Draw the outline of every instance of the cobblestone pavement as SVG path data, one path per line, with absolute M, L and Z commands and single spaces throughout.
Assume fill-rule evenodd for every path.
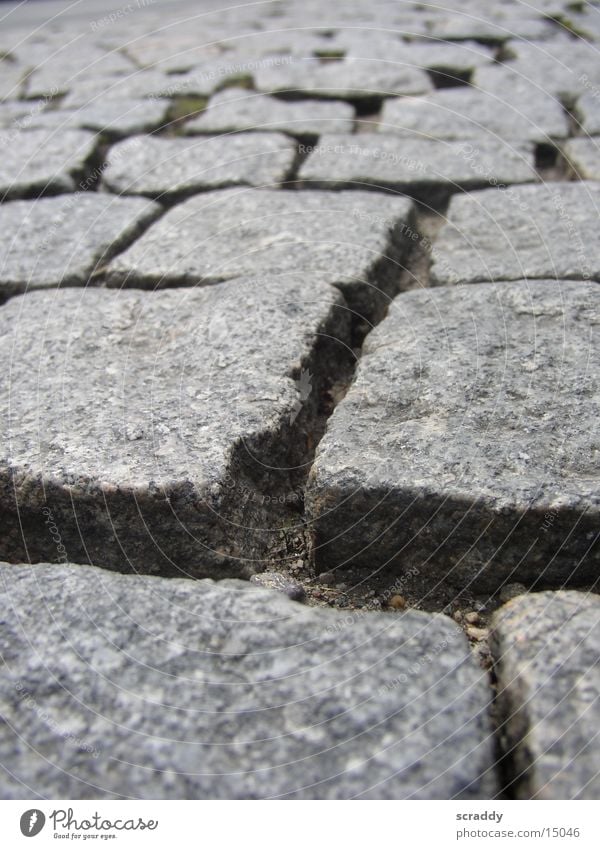
M 304 2 L 273 0 L 229 8 L 225 3 L 136 0 L 122 5 L 43 3 L 0 6 L 0 516 L 0 713 L 0 792 L 6 798 L 597 798 L 600 793 L 600 601 L 598 597 L 600 240 L 600 3 L 536 0 L 483 4 L 480 0 Z

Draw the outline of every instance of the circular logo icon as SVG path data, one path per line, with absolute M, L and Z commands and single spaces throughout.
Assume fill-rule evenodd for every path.
M 41 832 L 45 824 L 45 815 L 40 809 L 30 809 L 23 813 L 20 820 L 20 828 L 23 835 L 29 837 L 35 836 Z

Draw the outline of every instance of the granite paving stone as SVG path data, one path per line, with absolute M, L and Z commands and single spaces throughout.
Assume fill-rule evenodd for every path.
M 353 311 L 371 320 L 387 306 L 388 298 L 396 293 L 404 256 L 415 235 L 413 205 L 407 198 L 360 192 L 304 192 L 281 190 L 231 190 L 208 193 L 189 200 L 171 210 L 126 251 L 118 256 L 108 268 L 108 284 L 148 287 L 207 284 L 242 276 L 274 275 L 284 280 L 291 274 L 302 273 L 307 281 L 321 279 L 340 286 Z
M 169 102 L 164 100 L 128 100 L 124 98 L 116 100 L 99 100 L 75 109 L 54 109 L 36 112 L 29 120 L 29 125 L 34 128 L 42 127 L 64 129 L 84 129 L 96 132 L 112 139 L 156 131 L 171 126 L 168 118 Z
M 37 196 L 41 194 L 57 194 L 75 191 L 78 178 L 83 177 L 96 152 L 98 142 L 93 134 L 81 130 L 49 131 L 45 129 L 25 129 L 21 131 L 7 129 L 0 131 L 0 149 L 4 153 L 0 159 L 0 196 L 3 200 Z
M 14 201 L 0 206 L 0 298 L 29 290 L 49 287 L 86 285 L 92 273 L 118 251 L 127 246 L 162 211 L 155 203 L 139 198 L 121 198 L 89 192 L 79 192 L 74 194 L 28 201 Z
M 360 188 L 377 187 L 412 193 L 422 193 L 442 188 L 448 191 L 479 187 L 488 184 L 505 184 L 530 182 L 538 179 L 533 166 L 533 148 L 526 143 L 508 142 L 492 139 L 482 139 L 472 143 L 431 139 L 397 138 L 390 134 L 368 132 L 351 138 L 338 134 L 323 134 L 317 143 L 309 148 L 309 156 L 300 167 L 298 178 L 315 187 L 324 188 Z
M 600 253 L 596 236 L 598 212 L 600 208 L 600 187 L 593 182 L 557 183 L 549 182 L 542 186 L 515 186 L 505 190 L 491 189 L 453 198 L 447 215 L 448 223 L 441 232 L 433 248 L 431 278 L 434 285 L 441 285 L 527 278 L 600 279 Z
M 45 523 L 49 509 L 72 561 L 182 576 L 245 577 L 288 555 L 281 522 L 300 525 L 300 516 L 278 515 L 279 497 L 296 491 L 307 461 L 310 433 L 333 356 L 338 360 L 348 351 L 349 314 L 341 296 L 333 287 L 306 280 L 301 273 L 284 281 L 261 275 L 256 279 L 227 282 L 218 287 L 151 292 L 90 288 L 35 292 L 10 299 L 0 310 L 0 353 L 6 366 L 0 387 L 1 409 L 0 510 L 3 528 L 0 556 L 10 561 L 63 559 Z M 309 392 L 301 394 L 296 380 L 308 373 Z
M 339 132 L 352 133 L 354 123 L 354 109 L 348 103 L 331 101 L 326 102 L 310 100 L 293 102 L 286 102 L 270 96 L 258 95 L 245 89 L 229 88 L 215 95 L 206 108 L 198 117 L 186 123 L 185 134 L 222 133 L 245 130 L 278 131 L 295 136 L 316 136 L 323 132 Z
M 573 111 L 578 122 L 581 133 L 593 136 L 600 135 L 600 90 L 595 91 L 588 91 L 579 98 Z
M 475 285 L 399 294 L 385 319 L 367 338 L 353 385 L 332 415 L 311 471 L 306 494 L 307 514 L 314 525 L 317 571 L 357 567 L 369 575 L 383 569 L 406 574 L 406 588 L 420 593 L 426 605 L 428 593 L 445 589 L 449 600 L 463 591 L 495 592 L 507 581 L 551 586 L 597 580 L 600 567 L 600 550 L 595 542 L 600 504 L 597 486 L 600 351 L 593 335 L 600 319 L 597 285 L 591 282 L 519 281 L 512 283 Z
M 573 591 L 557 591 L 522 595 L 502 607 L 494 617 L 491 643 L 498 683 L 498 699 L 501 738 L 505 752 L 509 752 L 514 791 L 517 798 L 553 799 L 596 799 L 600 790 L 600 777 L 598 771 L 598 711 L 600 703 L 600 673 L 598 662 L 600 647 L 600 599 L 597 595 Z
M 268 186 L 286 181 L 296 157 L 296 147 L 293 141 L 280 133 L 244 133 L 225 136 L 212 136 L 199 139 L 144 137 L 136 136 L 112 146 L 108 156 L 108 166 L 103 172 L 103 183 L 110 191 L 122 194 L 133 194 L 156 198 L 182 197 L 210 189 L 234 186 Z
M 596 181 L 600 180 L 600 152 L 599 139 L 582 137 L 578 137 L 569 140 L 561 145 L 561 151 L 570 172 L 575 179 Z
M 548 97 L 531 98 L 514 96 L 512 92 L 506 92 L 505 99 L 468 87 L 443 89 L 425 97 L 387 99 L 384 104 L 379 127 L 380 131 L 406 136 L 415 136 L 419 138 L 456 139 L 478 138 L 482 137 L 547 142 L 553 138 L 567 138 L 569 130 L 566 114 L 558 100 Z
M 2 779 L 5 798 L 22 798 L 25 785 L 44 797 L 75 798 L 355 799 L 482 799 L 495 794 L 492 739 L 487 714 L 491 695 L 458 627 L 447 616 L 412 612 L 394 618 L 381 614 L 350 621 L 332 611 L 308 608 L 275 593 L 238 581 L 189 581 L 118 575 L 82 565 L 4 566 L 0 566 L 0 647 L 6 668 L 0 682 L 4 721 L 0 733 L 0 762 L 6 766 Z M 435 663 L 422 664 L 423 654 L 435 657 Z

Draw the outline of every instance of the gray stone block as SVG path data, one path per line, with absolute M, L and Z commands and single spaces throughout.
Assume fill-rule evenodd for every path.
M 156 198 L 184 197 L 204 190 L 242 185 L 251 186 L 273 185 L 284 181 L 290 173 L 296 154 L 296 147 L 292 140 L 279 133 L 246 133 L 226 136 L 215 136 L 198 139 L 143 137 L 137 136 L 119 143 L 111 148 L 108 159 L 108 166 L 103 173 L 103 181 L 109 190 L 121 194 L 136 194 Z
M 118 251 L 126 247 L 161 211 L 157 204 L 140 198 L 121 198 L 89 192 L 79 192 L 74 194 L 34 201 L 17 201 L 0 205 L 0 297 L 35 289 L 60 286 L 82 286 L 88 283 L 91 274 Z
M 352 137 L 325 133 L 313 147 L 309 156 L 299 169 L 298 179 L 317 187 L 325 188 L 370 187 L 389 188 L 403 192 L 426 194 L 436 189 L 453 190 L 480 187 L 484 185 L 530 182 L 538 179 L 533 166 L 533 150 L 527 143 L 510 143 L 488 139 L 466 142 L 400 138 L 384 133 L 363 133 Z
M 594 90 L 588 91 L 578 99 L 574 112 L 576 119 L 579 123 L 581 129 L 585 134 L 594 136 L 600 134 L 600 87 Z
M 570 172 L 576 179 L 600 181 L 600 139 L 577 137 L 569 140 L 561 145 L 561 151 Z
M 548 183 L 541 186 L 518 186 L 504 190 L 492 189 L 453 198 L 447 214 L 449 220 L 433 246 L 431 277 L 433 285 L 441 285 L 527 278 L 600 279 L 600 250 L 596 236 L 598 210 L 600 206 L 600 187 L 594 183 Z
M 348 349 L 349 315 L 340 293 L 299 274 L 283 279 L 238 280 L 215 287 L 151 293 L 123 290 L 69 289 L 16 296 L 0 309 L 0 353 L 5 366 L 0 389 L 1 407 L 0 511 L 3 527 L 0 556 L 9 561 L 61 560 L 61 553 L 45 525 L 45 509 L 50 510 L 71 560 L 166 574 L 205 576 L 248 576 L 286 558 L 304 531 L 298 506 L 288 506 L 287 495 L 300 490 L 327 378 Z
M 130 100 L 122 98 L 117 100 L 102 99 L 76 109 L 54 109 L 36 113 L 30 120 L 31 127 L 57 128 L 61 130 L 79 128 L 90 130 L 111 138 L 119 138 L 144 133 L 149 133 L 168 125 L 167 116 L 170 104 L 164 100 Z
M 0 566 L 0 648 L 6 668 L 0 682 L 4 721 L 0 733 L 1 786 L 3 798 L 22 798 L 24 792 L 46 798 L 299 799 L 486 799 L 495 794 L 491 737 L 486 713 L 490 698 L 484 676 L 470 656 L 464 636 L 448 617 L 418 613 L 350 617 L 297 604 L 279 594 L 236 581 L 190 581 L 116 575 L 92 567 L 64 565 L 4 566 Z
M 201 115 L 185 124 L 185 134 L 222 133 L 245 130 L 278 131 L 295 136 L 317 135 L 323 132 L 352 132 L 354 123 L 354 110 L 348 103 L 331 101 L 327 103 L 311 100 L 288 102 L 264 95 L 259 95 L 244 89 L 232 88 L 216 94 L 211 100 L 207 108 Z
M 494 138 L 542 142 L 546 142 L 551 138 L 567 138 L 569 131 L 566 115 L 562 106 L 555 98 L 547 97 L 535 98 L 514 96 L 512 91 L 507 91 L 502 99 L 491 94 L 467 87 L 450 89 L 443 89 L 425 97 L 388 99 L 384 105 L 378 130 L 404 136 L 415 136 L 421 139 L 431 138 L 444 139 Z
M 598 725 L 598 706 L 600 702 L 600 673 L 598 667 L 600 644 L 600 597 L 571 590 L 524 595 L 508 603 L 494 615 L 491 644 L 498 685 L 498 719 L 507 768 L 516 798 L 555 799 L 597 799 L 600 792 Z
M 3 152 L 0 162 L 0 197 L 5 200 L 22 197 L 34 197 L 42 193 L 55 194 L 75 191 L 77 179 L 83 175 L 94 155 L 98 144 L 96 137 L 90 133 L 79 130 L 69 130 L 61 131 L 41 129 L 22 130 L 0 130 L 0 148 Z
M 413 224 L 413 208 L 409 199 L 362 192 L 306 192 L 250 189 L 213 192 L 187 201 L 171 210 L 139 240 L 111 263 L 108 273 L 108 284 L 153 287 L 200 283 L 206 284 L 243 276 L 276 275 L 285 280 L 288 275 L 303 274 L 307 281 L 318 279 L 339 285 L 352 309 L 371 320 L 385 308 L 389 297 L 396 294 L 406 248 L 416 234 Z
M 524 281 L 407 293 L 397 296 L 383 322 L 367 337 L 354 383 L 331 417 L 309 477 L 305 506 L 315 532 L 315 554 L 318 571 L 355 566 L 369 574 L 384 570 L 405 573 L 406 589 L 422 595 L 426 605 L 429 592 L 444 593 L 450 599 L 462 592 L 494 592 L 509 580 L 546 587 L 597 580 L 600 564 L 600 551 L 595 543 L 600 505 L 596 477 L 599 447 L 596 433 L 600 407 L 598 379 L 600 356 L 593 336 L 599 317 L 597 284 L 586 282 Z

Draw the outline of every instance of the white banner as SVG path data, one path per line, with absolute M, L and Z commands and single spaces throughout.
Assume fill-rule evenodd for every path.
M 6 801 L 0 803 L 0 846 L 10 849 L 27 845 L 37 847 L 66 845 L 67 841 L 84 845 L 127 847 L 244 847 L 251 841 L 264 849 L 317 849 L 329 846 L 343 849 L 424 845 L 442 849 L 447 846 L 468 847 L 530 847 L 538 845 L 561 848 L 596 849 L 600 845 L 599 802 L 553 802 L 345 801 L 328 803 L 316 801 L 39 801 Z

